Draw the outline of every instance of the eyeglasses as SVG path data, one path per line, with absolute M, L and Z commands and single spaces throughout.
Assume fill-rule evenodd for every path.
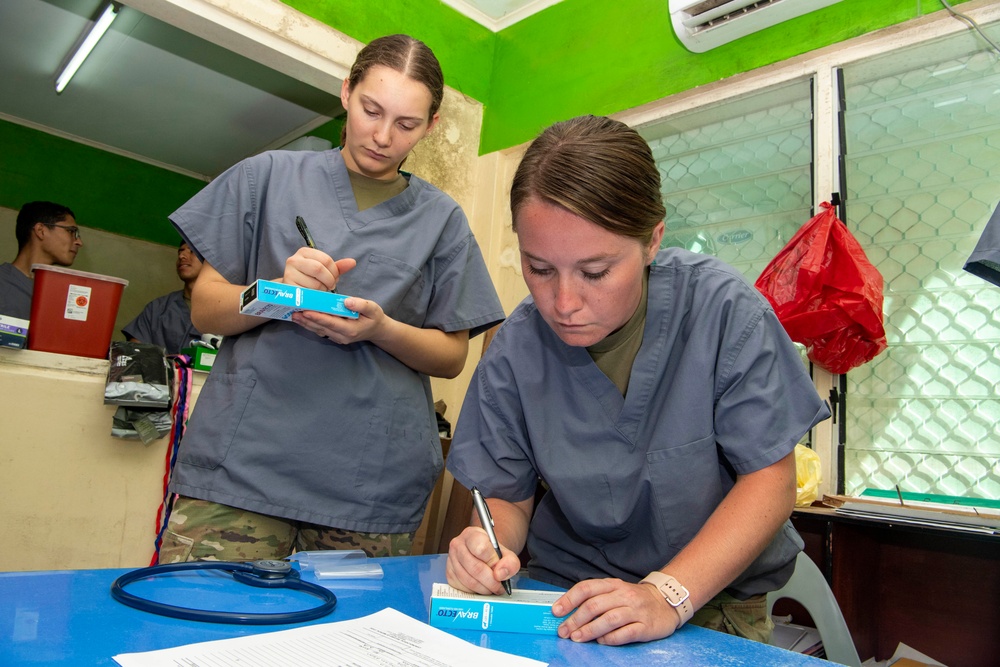
M 62 225 L 55 223 L 42 223 L 48 226 L 53 227 L 57 227 L 65 230 L 69 232 L 75 240 L 79 240 L 81 237 L 80 229 L 75 226 L 68 226 Z

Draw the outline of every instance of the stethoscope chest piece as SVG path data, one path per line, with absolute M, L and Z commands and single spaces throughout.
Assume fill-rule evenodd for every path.
M 300 578 L 299 574 L 288 562 L 276 560 L 261 560 L 247 563 L 252 568 L 248 570 L 232 570 L 232 576 L 236 580 L 249 585 L 261 587 L 286 587 L 286 580 Z

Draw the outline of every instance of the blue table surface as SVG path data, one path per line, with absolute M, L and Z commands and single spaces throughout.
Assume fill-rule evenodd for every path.
M 9 667 L 20 665 L 116 665 L 113 656 L 298 627 L 294 625 L 247 626 L 183 621 L 135 610 L 112 599 L 109 590 L 114 580 L 128 569 L 0 573 L 0 664 Z M 831 665 L 827 662 L 698 627 L 687 626 L 665 640 L 619 647 L 605 647 L 594 643 L 580 644 L 550 636 L 496 632 L 450 631 L 454 635 L 474 644 L 547 662 L 554 666 L 597 666 L 634 665 L 646 662 L 692 666 L 739 665 Z M 445 580 L 445 555 L 376 559 L 385 572 L 383 580 L 324 580 L 320 582 L 335 592 L 339 601 L 332 614 L 309 623 L 327 623 L 365 616 L 388 606 L 427 623 L 431 586 Z M 172 604 L 247 612 L 281 612 L 315 606 L 317 598 L 285 589 L 270 591 L 236 583 L 226 573 L 207 571 L 171 575 L 135 582 L 127 588 L 132 593 Z M 519 588 L 553 589 L 546 585 L 520 577 L 512 583 Z M 302 578 L 316 582 L 309 571 Z

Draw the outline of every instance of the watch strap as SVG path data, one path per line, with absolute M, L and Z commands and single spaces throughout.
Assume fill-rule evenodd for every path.
M 692 618 L 694 614 L 694 609 L 690 599 L 690 592 L 673 577 L 659 571 L 655 571 L 648 574 L 640 583 L 647 583 L 653 585 L 663 596 L 667 603 L 676 610 L 680 618 L 679 628 Z

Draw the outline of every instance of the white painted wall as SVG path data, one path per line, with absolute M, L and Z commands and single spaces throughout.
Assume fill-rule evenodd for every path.
M 110 435 L 115 406 L 102 404 L 109 366 L 108 361 L 0 347 L 0 462 L 0 571 L 148 566 L 154 548 L 156 514 L 162 497 L 162 485 L 168 436 L 146 446 L 140 441 L 115 438 Z M 204 374 L 195 373 L 192 406 L 204 379 Z

